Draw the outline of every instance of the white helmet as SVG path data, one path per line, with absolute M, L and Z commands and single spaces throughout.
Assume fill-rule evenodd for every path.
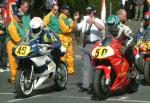
M 34 35 L 38 35 L 41 34 L 42 30 L 44 26 L 42 19 L 39 17 L 35 17 L 31 19 L 30 23 L 30 27 L 32 31 L 32 32 Z

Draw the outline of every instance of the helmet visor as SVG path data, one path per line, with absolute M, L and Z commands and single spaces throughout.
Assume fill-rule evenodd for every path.
M 32 28 L 33 35 L 34 34 L 36 34 L 40 32 L 41 31 L 41 27 L 38 28 L 34 29 L 36 28 Z

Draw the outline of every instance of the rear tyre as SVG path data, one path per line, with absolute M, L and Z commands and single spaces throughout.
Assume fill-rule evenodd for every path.
M 148 84 L 149 86 L 150 84 L 150 61 L 145 61 L 144 70 L 144 76 L 145 80 Z
M 56 88 L 58 89 L 56 90 L 61 90 L 66 88 L 66 85 L 68 81 L 68 77 L 67 68 L 64 62 L 60 62 L 57 66 L 55 80 L 54 78 Z
M 140 57 L 137 61 L 138 64 L 137 64 L 139 72 L 142 74 L 144 73 L 144 60 L 142 55 L 140 55 Z
M 22 97 L 28 97 L 32 95 L 34 89 L 34 85 L 33 80 L 29 80 L 30 75 L 29 75 L 31 71 L 30 69 L 26 70 L 28 69 L 19 68 L 17 71 L 15 79 L 15 89 L 18 95 Z
M 109 95 L 110 93 L 109 86 L 105 84 L 104 71 L 100 69 L 101 70 L 95 70 L 93 78 L 93 85 L 94 95 L 98 97 L 98 98 L 102 100 L 106 99 Z
M 129 93 L 133 93 L 138 91 L 138 89 L 140 82 L 139 73 L 137 69 L 138 68 L 136 64 L 135 64 L 132 69 L 132 70 L 131 74 L 132 72 L 131 76 L 132 75 L 129 85 L 127 87 L 127 92 Z

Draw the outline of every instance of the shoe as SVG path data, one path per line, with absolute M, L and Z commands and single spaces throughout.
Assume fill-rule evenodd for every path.
M 76 73 L 74 72 L 68 72 L 68 75 L 74 75 Z
M 7 81 L 12 84 L 16 83 L 15 82 L 15 80 L 11 80 L 10 77 Z
M 88 92 L 90 90 L 87 88 L 81 87 L 79 91 L 80 92 Z
M 99 101 L 100 99 L 98 96 L 94 95 L 92 95 L 91 99 L 94 100 Z

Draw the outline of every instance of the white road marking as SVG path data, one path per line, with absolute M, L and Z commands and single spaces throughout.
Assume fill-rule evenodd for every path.
M 9 95 L 14 94 L 16 93 L 0 93 L 0 95 Z
M 34 96 L 27 98 L 15 99 L 7 101 L 10 103 L 19 101 L 31 99 L 43 96 L 41 95 L 38 95 Z
M 138 100 L 127 100 L 129 99 L 125 100 L 113 99 L 108 99 L 108 101 L 116 101 L 121 102 L 119 101 L 123 102 L 127 102 L 128 103 L 128 102 L 137 103 L 150 103 L 150 101 Z
M 124 100 L 130 97 L 121 97 L 117 99 L 120 100 Z

